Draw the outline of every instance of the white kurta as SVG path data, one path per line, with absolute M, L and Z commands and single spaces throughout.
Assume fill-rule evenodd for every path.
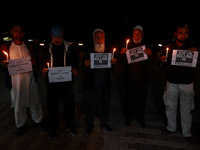
M 11 77 L 12 81 L 11 98 L 11 107 L 13 107 L 15 108 L 15 112 L 19 112 L 21 111 L 23 107 L 32 107 L 39 103 L 39 96 L 38 91 L 37 84 L 34 80 L 34 73 L 32 72 L 27 72 L 29 73 L 25 73 L 13 75 Z M 11 60 L 13 59 L 17 59 L 27 57 L 31 57 L 31 56 L 25 44 L 17 45 L 13 42 L 12 43 L 9 50 L 9 55 Z

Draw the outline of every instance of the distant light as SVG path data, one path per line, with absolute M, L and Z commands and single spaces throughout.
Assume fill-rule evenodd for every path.
M 43 43 L 38 44 L 41 46 L 45 46 L 45 44 Z
M 159 47 L 162 47 L 162 44 L 158 44 Z
M 83 43 L 78 43 L 79 46 L 83 46 Z
M 31 39 L 28 39 L 29 42 L 33 42 L 35 40 Z
M 10 37 L 5 37 L 4 36 L 3 41 L 12 41 L 12 38 Z

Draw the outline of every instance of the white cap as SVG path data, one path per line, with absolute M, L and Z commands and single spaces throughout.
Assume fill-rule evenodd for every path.
M 142 26 L 138 25 L 134 27 L 133 30 L 138 29 L 142 31 L 143 31 L 143 30 Z

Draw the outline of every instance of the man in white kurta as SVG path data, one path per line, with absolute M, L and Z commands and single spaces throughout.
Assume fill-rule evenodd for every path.
M 37 123 L 41 122 L 42 120 L 42 111 L 39 99 L 37 84 L 35 81 L 33 72 L 28 72 L 26 73 L 19 74 L 13 75 L 11 77 L 12 81 L 11 98 L 12 102 L 11 100 L 12 107 L 14 107 L 15 112 L 15 116 L 16 126 L 19 127 L 23 126 L 26 122 L 27 115 L 26 114 L 26 107 L 30 107 L 30 111 L 32 116 L 32 119 Z M 12 43 L 9 50 L 9 52 L 10 60 L 15 59 L 17 59 L 27 57 L 31 57 L 29 52 L 24 42 L 20 45 L 16 45 L 13 41 Z
M 34 74 L 32 70 L 31 72 L 21 73 L 22 74 L 11 75 L 12 88 L 11 91 L 11 103 L 12 107 L 14 107 L 15 118 L 15 122 L 18 129 L 16 133 L 17 135 L 21 135 L 24 133 L 26 126 L 26 122 L 27 118 L 26 109 L 30 107 L 30 112 L 33 120 L 41 130 L 42 126 L 41 128 L 41 122 L 43 118 L 43 113 L 39 98 L 37 83 L 35 81 Z M 24 35 L 24 31 L 22 27 L 19 25 L 14 25 L 12 29 L 11 28 L 11 33 L 13 37 L 13 41 L 7 49 L 8 54 L 10 60 L 14 59 L 18 59 L 26 57 L 30 57 L 32 62 L 36 63 L 35 62 L 31 55 L 32 54 L 28 46 L 24 43 L 23 39 Z

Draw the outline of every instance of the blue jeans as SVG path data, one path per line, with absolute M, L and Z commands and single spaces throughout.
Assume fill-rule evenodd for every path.
M 175 84 L 167 82 L 166 87 L 163 98 L 164 98 L 164 102 L 166 106 L 167 125 L 167 129 L 170 131 L 175 132 L 176 130 L 176 122 L 177 114 L 178 98 L 180 95 L 180 109 L 181 119 L 182 133 L 184 137 L 188 137 L 192 136 L 191 131 L 192 119 L 191 110 L 194 109 L 194 94 L 193 83 L 189 84 Z

